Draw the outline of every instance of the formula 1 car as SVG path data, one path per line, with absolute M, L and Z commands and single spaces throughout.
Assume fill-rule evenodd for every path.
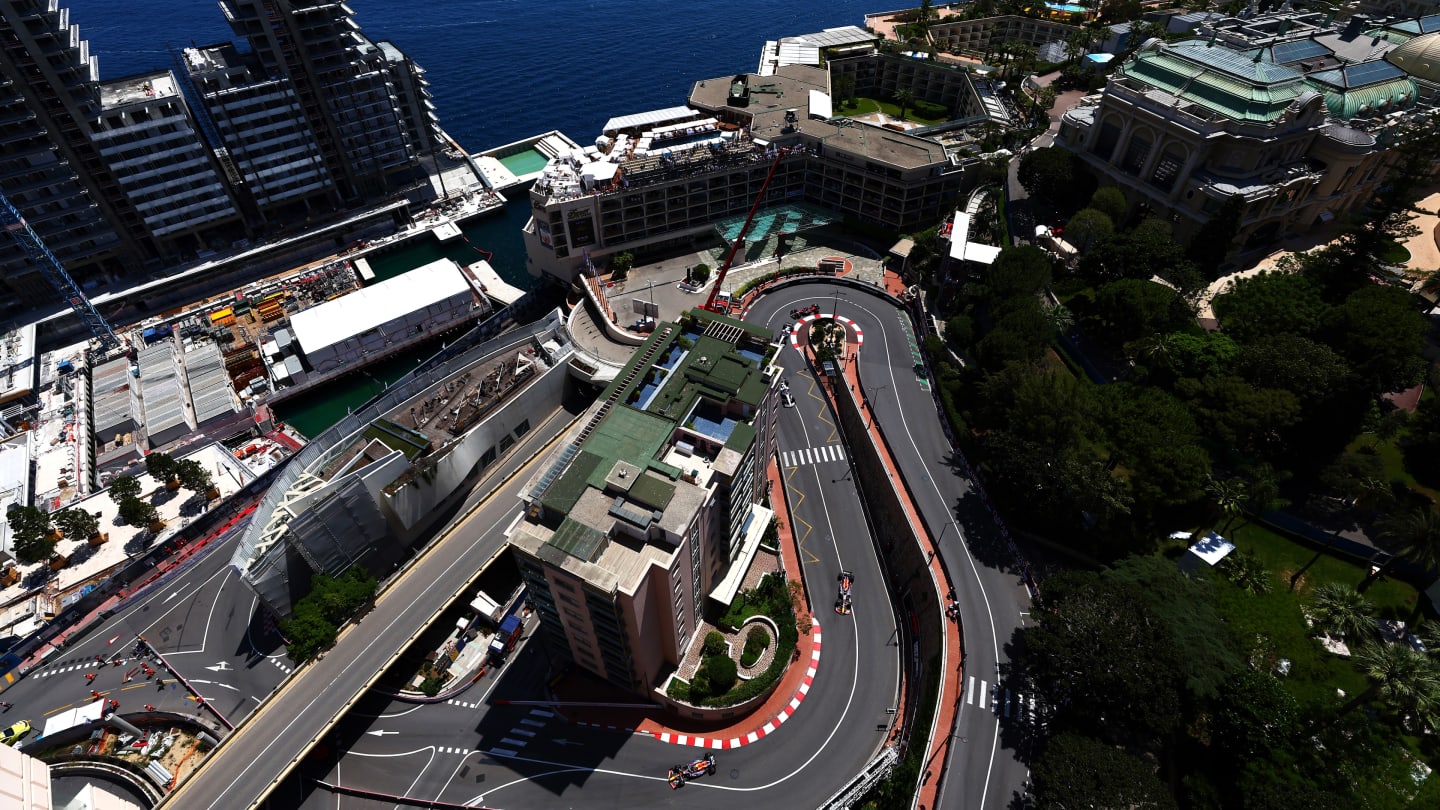
M 713 775 L 716 770 L 715 756 L 712 751 L 703 757 L 684 764 L 676 765 L 670 768 L 668 774 L 668 781 L 672 790 L 683 787 L 687 779 L 693 779 L 705 775 Z
M 851 614 L 852 607 L 851 587 L 853 583 L 853 575 L 847 570 L 841 572 L 838 577 L 839 585 L 837 597 L 835 604 L 835 612 L 842 614 Z
M 790 310 L 790 317 L 797 320 L 804 317 L 819 314 L 821 308 L 817 303 L 812 305 Z

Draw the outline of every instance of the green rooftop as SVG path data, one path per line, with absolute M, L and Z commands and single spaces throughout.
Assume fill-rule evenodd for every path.
M 1293 101 L 1308 89 L 1302 73 L 1291 68 L 1254 59 L 1222 47 L 1210 47 L 1203 43 L 1187 42 L 1138 51 L 1118 72 L 1124 76 L 1234 120 L 1250 123 L 1267 123 L 1277 121 Z
M 663 510 L 674 496 L 676 489 L 675 485 L 652 475 L 642 475 L 634 482 L 629 491 L 630 499 L 653 509 Z
M 593 562 L 597 552 L 601 549 L 605 540 L 604 534 L 593 528 L 567 518 L 560 525 L 548 541 L 549 544 L 573 556 L 588 562 Z

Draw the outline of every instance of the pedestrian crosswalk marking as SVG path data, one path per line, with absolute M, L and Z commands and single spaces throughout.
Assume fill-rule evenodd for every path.
M 1037 718 L 1037 697 L 1033 694 L 1024 694 L 1001 688 L 998 684 L 991 684 L 986 680 L 968 676 L 965 689 L 965 704 L 975 705 L 983 709 L 988 705 L 992 712 L 1006 720 L 1013 719 L 1025 723 L 1034 723 Z
M 786 467 L 792 467 L 830 462 L 844 462 L 846 458 L 844 451 L 838 444 L 827 444 L 820 447 L 781 452 L 782 465 Z

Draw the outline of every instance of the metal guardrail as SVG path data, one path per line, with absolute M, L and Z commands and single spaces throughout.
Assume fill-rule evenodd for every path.
M 817 810 L 848 810 L 890 774 L 899 761 L 898 749 L 894 745 L 883 748 L 877 757 L 869 763 L 848 783 L 818 807 Z

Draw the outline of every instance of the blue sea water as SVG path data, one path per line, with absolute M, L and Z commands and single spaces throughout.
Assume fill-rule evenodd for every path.
M 557 128 L 581 144 L 591 143 L 608 118 L 684 104 L 693 82 L 755 70 L 765 41 L 845 25 L 863 25 L 864 12 L 882 9 L 852 0 L 805 3 L 776 0 L 728 0 L 724 2 L 678 2 L 674 0 L 444 0 L 347 0 L 365 34 L 374 41 L 391 40 L 425 69 L 442 127 L 465 149 L 475 153 Z M 173 54 L 185 47 L 235 40 L 216 3 L 205 0 L 60 0 L 97 57 L 102 80 L 176 66 Z M 286 404 L 283 417 L 312 437 L 413 366 L 414 357 L 387 363 Z M 530 213 L 527 204 L 513 199 L 502 215 L 475 220 L 464 229 L 469 243 L 493 252 L 492 265 L 507 281 L 529 287 L 520 232 Z
M 883 10 L 885 5 L 853 1 L 799 2 L 776 0 L 728 0 L 724 2 L 677 2 L 673 0 L 442 0 L 347 0 L 364 32 L 373 40 L 391 40 L 426 69 L 442 126 L 467 150 L 476 152 L 556 128 L 583 144 L 591 142 L 609 117 L 683 104 L 694 81 L 755 70 L 764 41 L 845 25 L 863 25 L 863 13 Z M 99 61 L 102 78 L 108 79 L 174 65 L 169 49 L 233 40 L 217 4 L 200 0 L 62 0 Z

